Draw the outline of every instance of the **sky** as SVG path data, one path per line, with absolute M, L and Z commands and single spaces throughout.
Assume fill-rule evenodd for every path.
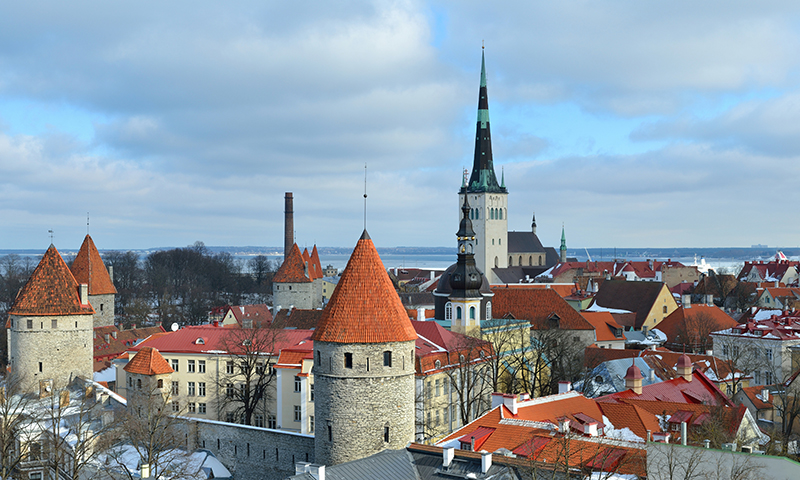
M 462 170 L 472 166 L 482 43 L 485 49 L 494 163 L 509 190 L 509 230 L 529 230 L 534 211 L 543 244 L 558 247 L 563 224 L 569 247 L 632 247 L 799 246 L 800 227 L 792 206 L 800 203 L 800 3 L 787 1 L 556 2 L 398 1 L 242 2 L 173 1 L 1 2 L 0 7 L 0 249 L 46 249 L 52 229 L 57 248 L 78 249 L 88 229 L 100 250 L 187 246 L 197 241 L 214 246 L 283 246 L 283 194 L 293 192 L 297 244 L 353 247 L 364 228 L 365 164 L 368 230 L 377 246 L 455 246 Z

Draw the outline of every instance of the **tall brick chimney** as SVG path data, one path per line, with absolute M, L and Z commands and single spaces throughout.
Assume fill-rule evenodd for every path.
M 289 253 L 294 242 L 293 234 L 294 230 L 293 225 L 293 192 L 286 192 L 285 197 L 285 218 L 284 251 L 284 261 Z

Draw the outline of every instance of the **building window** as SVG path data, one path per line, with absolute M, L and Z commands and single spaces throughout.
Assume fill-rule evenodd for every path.
M 766 348 L 765 350 L 765 354 L 766 358 L 769 362 L 772 362 L 773 360 L 773 350 L 770 348 Z
M 327 425 L 328 434 L 328 438 L 329 442 L 332 442 L 332 429 L 331 425 Z
M 457 306 L 456 309 L 456 320 L 461 320 L 462 318 L 462 310 L 461 306 Z
M 198 385 L 198 396 L 206 396 L 206 383 L 204 382 L 199 382 Z
M 448 301 L 445 305 L 445 320 L 452 320 L 452 303 Z
M 471 320 L 475 320 L 476 314 L 476 310 L 474 306 L 471 306 L 469 311 L 470 319 Z
M 523 257 L 521 256 L 519 256 L 519 266 L 522 266 L 523 262 Z
M 141 389 L 142 387 L 142 383 L 141 379 L 137 379 L 136 384 L 137 382 L 137 389 Z M 41 367 L 41 362 L 40 364 L 40 369 Z
M 195 360 L 188 360 L 187 363 L 187 372 L 190 373 L 195 373 Z
M 389 442 L 390 438 L 390 428 L 388 424 L 384 426 L 384 442 L 387 443 Z
M 195 396 L 196 392 L 196 387 L 195 382 L 188 382 L 188 395 L 191 396 Z
M 314 384 L 312 383 L 309 384 L 310 394 L 310 401 L 313 402 L 314 400 Z
M 533 264 L 532 260 L 532 256 L 529 256 L 529 260 L 528 262 L 529 266 L 532 266 Z
M 264 427 L 264 416 L 261 414 L 255 414 L 254 417 L 254 426 L 259 427 Z
M 198 413 L 201 414 L 206 414 L 207 410 L 207 404 L 205 403 L 199 403 L 198 406 Z
M 178 395 L 179 393 L 179 382 L 177 381 L 172 381 L 172 388 L 171 393 L 174 395 Z
M 344 354 L 344 367 L 347 368 L 353 368 L 353 360 L 352 353 L 348 352 Z
M 313 433 L 314 432 L 315 424 L 314 416 L 310 416 L 309 419 L 309 433 Z
M 234 394 L 234 387 L 232 383 L 227 383 L 226 386 L 226 394 L 227 398 L 233 398 Z
M 28 319 L 26 323 L 27 323 L 27 329 L 33 329 L 33 323 L 32 319 Z
M 234 362 L 232 361 L 227 361 L 226 364 L 226 374 L 232 375 L 233 373 L 234 375 Z
M 436 360 L 435 363 L 435 368 L 437 369 L 441 368 L 441 364 L 440 360 Z
M 172 402 L 172 411 L 174 412 L 178 412 L 180 409 L 179 401 L 176 400 Z
M 264 363 L 262 362 L 257 362 L 256 367 L 256 374 L 259 375 L 263 375 L 264 373 Z
M 499 264 L 498 259 L 498 257 L 495 257 L 494 262 L 494 267 L 497 268 L 498 268 Z
M 441 388 L 440 379 L 436 379 L 435 382 L 435 396 L 437 396 L 437 397 L 441 395 Z
M 199 360 L 198 363 L 198 373 L 206 373 L 206 364 L 205 360 Z
M 491 301 L 487 301 L 486 308 L 486 318 L 487 320 L 491 320 L 492 318 L 492 305 Z
M 176 359 L 172 359 L 174 360 L 171 360 L 172 369 L 177 373 L 179 370 L 179 361 Z
M 157 382 L 157 388 L 161 389 L 162 387 L 163 389 L 163 379 L 158 379 Z
M 663 313 L 666 314 L 668 313 L 668 308 L 665 304 L 663 307 Z
M 52 329 L 56 329 L 58 328 L 57 319 L 52 319 L 51 322 L 51 327 Z
M 196 404 L 192 402 L 188 403 L 188 413 L 196 413 Z
M 235 423 L 235 416 L 233 412 L 227 412 L 226 415 L 226 422 L 229 423 Z
M 295 422 L 300 422 L 302 417 L 302 413 L 301 406 L 297 405 L 295 405 L 293 409 L 294 411 L 294 417 L 293 417 Z
M 383 354 L 383 363 L 385 367 L 391 367 L 392 365 L 392 352 L 390 351 L 384 351 Z
M 509 260 L 509 266 L 513 266 L 513 259 L 510 255 Z
M 764 374 L 764 380 L 766 385 L 770 385 L 773 384 L 773 377 L 772 372 L 768 371 L 765 371 Z
M 43 371 L 43 362 L 38 362 L 38 369 L 41 374 Z
M 277 416 L 269 414 L 267 418 L 267 428 L 275 429 L 276 427 L 276 417 Z
M 300 392 L 301 390 L 301 378 L 298 376 L 294 376 L 294 392 Z

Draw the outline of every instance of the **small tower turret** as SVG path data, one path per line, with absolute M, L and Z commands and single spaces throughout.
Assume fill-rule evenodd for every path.
M 450 273 L 449 280 L 451 291 L 449 298 L 453 316 L 451 326 L 451 330 L 458 333 L 471 334 L 480 333 L 480 322 L 481 318 L 480 305 L 483 298 L 479 290 L 483 281 L 483 276 L 476 266 L 473 253 L 475 240 L 476 239 L 469 216 L 470 208 L 466 195 L 462 207 L 462 217 L 459 230 L 456 235 L 458 240 L 458 259 L 455 269 Z

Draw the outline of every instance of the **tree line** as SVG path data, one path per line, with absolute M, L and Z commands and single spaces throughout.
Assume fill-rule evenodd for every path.
M 272 278 L 280 264 L 263 255 L 241 260 L 226 252 L 213 253 L 200 241 L 191 246 L 153 252 L 142 258 L 135 252 L 108 251 L 102 255 L 105 264 L 113 266 L 114 284 L 117 290 L 115 305 L 116 315 L 123 328 L 159 323 L 167 329 L 173 322 L 182 325 L 194 325 L 207 322 L 209 311 L 214 307 L 247 303 L 266 303 L 271 298 Z M 39 258 L 15 255 L 0 257 L 0 313 L 4 322 L 17 294 L 38 264 Z

